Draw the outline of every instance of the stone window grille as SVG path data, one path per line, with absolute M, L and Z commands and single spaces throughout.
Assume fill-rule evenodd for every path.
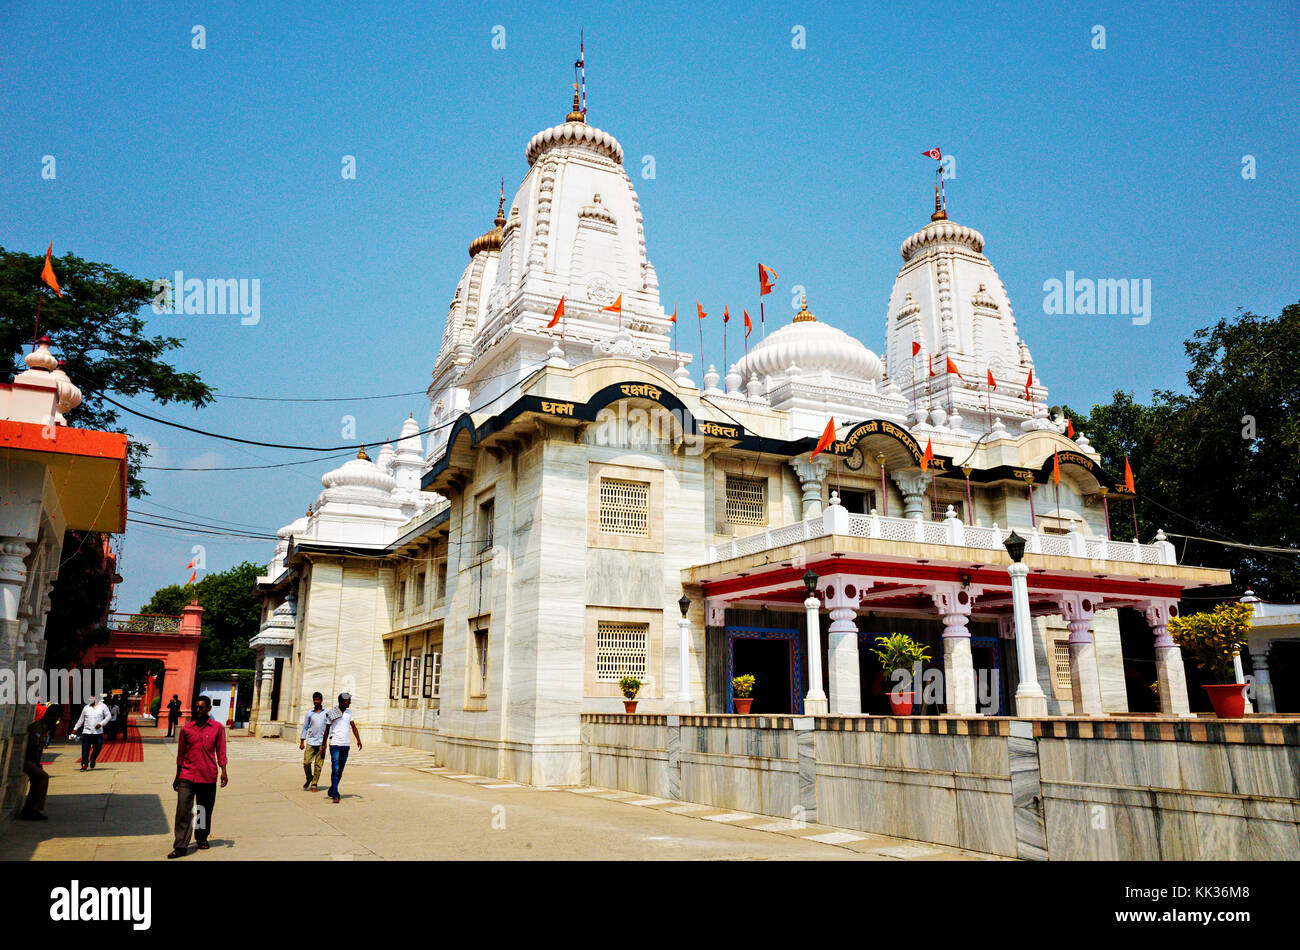
M 443 602 L 446 598 L 448 569 L 447 561 L 444 560 L 439 563 L 437 571 L 437 589 L 436 596 L 439 603 Z
M 602 532 L 639 536 L 649 536 L 649 505 L 650 483 L 610 478 L 602 478 L 600 484 L 600 528 Z
M 741 476 L 727 475 L 725 487 L 726 520 L 729 524 L 747 526 L 761 526 L 768 524 L 767 509 L 767 479 Z
M 441 664 L 441 652 L 432 652 L 425 654 L 424 663 L 423 696 L 427 698 L 439 698 L 440 694 Z
M 596 679 L 600 682 L 618 682 L 623 676 L 634 676 L 644 683 L 646 679 L 649 624 L 602 620 L 597 623 L 596 665 Z
M 1053 659 L 1053 670 L 1055 682 L 1058 689 L 1068 691 L 1072 690 L 1070 651 L 1068 641 L 1064 640 L 1055 640 L 1054 644 Z
M 425 599 L 426 573 L 422 571 L 416 574 L 415 589 L 415 605 L 420 606 L 424 604 Z
M 399 581 L 396 611 L 399 615 L 404 612 L 406 599 L 406 580 Z

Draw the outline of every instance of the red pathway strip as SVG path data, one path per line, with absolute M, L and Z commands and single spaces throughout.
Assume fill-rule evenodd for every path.
M 110 762 L 143 762 L 143 745 L 140 732 L 135 723 L 135 717 L 129 717 L 126 737 L 104 741 L 98 760 L 99 763 Z

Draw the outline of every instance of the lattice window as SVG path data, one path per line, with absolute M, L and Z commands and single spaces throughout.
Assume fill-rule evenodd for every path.
M 726 520 L 728 524 L 739 525 L 759 526 L 768 524 L 767 509 L 767 479 L 731 475 L 727 475 L 725 484 L 726 506 Z
M 936 493 L 929 496 L 930 503 L 931 521 L 943 521 L 947 516 L 947 507 L 952 504 L 956 517 L 961 521 L 965 522 L 965 499 L 964 494 L 958 494 Z
M 602 532 L 639 536 L 649 536 L 649 483 L 602 477 L 600 484 L 600 528 Z
M 441 664 L 441 652 L 432 652 L 425 655 L 424 662 L 423 697 L 428 698 L 438 698 L 440 694 Z
M 647 669 L 647 651 L 649 624 L 602 620 L 597 622 L 596 667 L 596 679 L 600 682 L 618 682 L 623 676 L 633 676 L 645 682 Z
M 1055 684 L 1059 690 L 1072 691 L 1071 662 L 1069 645 L 1067 640 L 1058 640 L 1054 642 L 1053 661 L 1053 669 Z
M 474 644 L 477 668 L 472 691 L 472 695 L 483 697 L 487 695 L 488 661 L 488 629 L 479 629 L 474 631 Z
M 493 547 L 494 541 L 495 514 L 494 499 L 490 499 L 480 504 L 477 531 L 478 550 L 480 553 L 489 551 Z
M 404 612 L 406 601 L 406 580 L 399 581 L 396 609 L 396 613 L 401 614 Z
M 422 571 L 416 574 L 415 589 L 415 605 L 420 606 L 424 604 L 425 599 L 426 577 L 426 573 Z
M 390 669 L 390 683 L 389 694 L 390 700 L 395 700 L 399 698 L 399 680 L 398 675 L 400 660 L 392 659 Z
M 421 682 L 420 680 L 421 662 L 419 654 L 411 656 L 408 660 L 408 674 L 407 676 L 408 686 L 405 692 L 405 698 L 419 698 Z

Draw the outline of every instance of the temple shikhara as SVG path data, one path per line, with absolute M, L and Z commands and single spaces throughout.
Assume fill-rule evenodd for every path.
M 642 682 L 637 714 L 676 716 L 732 713 L 731 676 L 755 674 L 754 715 L 805 717 L 888 712 L 888 681 L 867 649 L 877 637 L 900 631 L 927 645 L 935 676 L 917 684 L 918 712 L 966 717 L 1189 713 L 1182 658 L 1166 627 L 1185 589 L 1229 583 L 1227 572 L 1180 564 L 1165 537 L 1134 539 L 1123 473 L 1106 472 L 1088 440 L 1054 410 L 980 232 L 950 219 L 942 200 L 919 208 L 916 233 L 900 236 L 901 265 L 884 310 L 885 338 L 867 345 L 834 326 L 849 304 L 809 294 L 791 321 L 773 318 L 734 365 L 704 367 L 674 343 L 674 302 L 663 303 L 638 198 L 616 138 L 589 123 L 576 95 L 571 113 L 526 142 L 527 175 L 468 245 L 468 263 L 453 290 L 428 392 L 428 420 L 406 419 L 395 443 L 324 474 L 319 496 L 301 499 L 307 514 L 284 527 L 261 587 L 265 615 L 254 645 L 259 673 L 253 717 L 258 735 L 295 737 L 313 692 L 352 692 L 356 718 L 391 742 L 435 750 L 451 768 L 544 786 L 581 782 L 584 715 L 624 713 L 618 680 L 630 673 Z M 694 298 L 680 294 L 681 341 L 695 338 Z M 815 452 L 830 419 L 835 440 Z

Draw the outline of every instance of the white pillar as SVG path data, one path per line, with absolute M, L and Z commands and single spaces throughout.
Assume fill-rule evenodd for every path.
M 1103 716 L 1094 641 L 1090 627 L 1096 610 L 1091 595 L 1068 593 L 1059 596 L 1058 601 L 1070 632 L 1068 643 L 1070 653 L 1073 711 L 1075 715 Z
M 1233 657 L 1234 682 L 1240 684 L 1244 685 L 1246 681 L 1242 662 L 1239 650 Z M 1255 712 L 1254 707 L 1247 694 L 1244 707 L 1244 712 Z
M 1167 626 L 1169 617 L 1177 615 L 1177 601 L 1152 601 L 1144 610 L 1144 614 L 1155 638 L 1155 649 L 1160 713 L 1190 718 L 1185 672 L 1181 650 L 1169 634 Z
M 1268 651 L 1271 644 L 1271 640 L 1249 646 L 1254 674 L 1254 689 L 1256 700 L 1256 710 L 1261 713 L 1277 713 L 1268 665 Z
M 804 602 L 806 613 L 806 636 L 809 659 L 809 670 L 810 686 L 804 700 L 804 715 L 827 715 L 829 710 L 827 697 L 822 685 L 821 645 L 819 612 L 820 602 L 816 596 L 809 596 Z
M 689 712 L 691 704 L 689 666 L 690 646 L 690 625 L 688 619 L 684 616 L 679 618 L 679 686 L 676 701 L 680 712 Z
M 929 472 L 914 469 L 891 473 L 891 477 L 899 488 L 904 500 L 903 517 L 919 520 L 928 520 L 925 502 L 925 492 L 932 479 Z
M 944 691 L 947 714 L 969 716 L 978 715 L 968 621 L 977 590 L 953 583 L 934 585 L 928 591 L 940 614 L 945 628 L 943 636 Z
M 1037 680 L 1037 666 L 1031 617 L 1027 591 L 1027 566 L 1021 562 L 1014 562 L 1007 568 L 1011 581 L 1013 614 L 1019 682 L 1015 694 L 1016 715 L 1024 717 L 1045 717 L 1047 713 L 1047 699 Z
M 822 591 L 826 605 L 830 610 L 831 623 L 829 629 L 828 657 L 829 671 L 829 710 L 832 715 L 860 715 L 862 710 L 858 642 L 858 634 L 855 619 L 862 583 L 853 575 L 832 575 L 822 579 Z
M 830 466 L 830 461 L 824 458 L 814 459 L 801 457 L 790 460 L 790 465 L 795 471 L 800 481 L 803 493 L 802 498 L 803 518 L 808 519 L 821 514 L 821 500 L 822 484 Z

